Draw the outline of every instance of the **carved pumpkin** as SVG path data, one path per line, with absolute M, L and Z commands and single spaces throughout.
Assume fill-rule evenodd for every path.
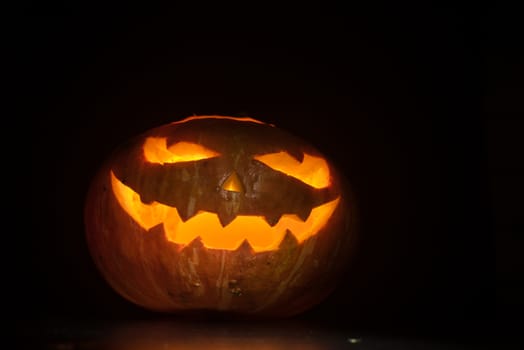
M 202 116 L 189 118 L 152 129 L 123 145 L 110 156 L 94 178 L 87 196 L 85 212 L 87 243 L 96 265 L 110 285 L 127 300 L 150 310 L 180 313 L 206 311 L 217 311 L 246 316 L 290 316 L 303 311 L 318 303 L 332 291 L 352 251 L 355 235 L 354 200 L 341 176 L 330 162 L 312 146 L 276 127 L 253 119 L 216 116 Z

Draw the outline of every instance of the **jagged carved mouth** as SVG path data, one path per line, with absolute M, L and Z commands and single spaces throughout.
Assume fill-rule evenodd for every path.
M 288 230 L 295 238 L 299 244 L 318 233 L 326 224 L 338 205 L 340 197 L 313 208 L 305 221 L 294 214 L 284 214 L 274 225 L 270 225 L 264 216 L 246 215 L 239 215 L 225 226 L 221 224 L 217 214 L 206 211 L 199 211 L 185 222 L 181 219 L 176 208 L 157 202 L 146 204 L 141 201 L 140 195 L 124 184 L 111 171 L 111 181 L 113 191 L 117 200 L 121 206 L 137 224 L 147 231 L 162 223 L 167 240 L 183 246 L 189 244 L 198 237 L 206 248 L 228 250 L 236 250 L 245 240 L 255 252 L 277 250 Z

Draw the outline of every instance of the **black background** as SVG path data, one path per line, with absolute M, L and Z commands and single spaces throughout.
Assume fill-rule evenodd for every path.
M 19 29 L 24 37 L 20 62 L 25 83 L 23 95 L 31 120 L 31 176 L 23 181 L 30 184 L 33 229 L 24 232 L 16 253 L 30 256 L 19 264 L 21 279 L 16 290 L 18 319 L 118 320 L 156 317 L 118 297 L 98 274 L 88 254 L 83 232 L 83 201 L 90 180 L 105 156 L 121 142 L 151 127 L 189 116 L 214 114 L 253 117 L 274 124 L 310 141 L 338 164 L 353 186 L 361 212 L 361 240 L 358 254 L 338 289 L 324 302 L 300 317 L 334 327 L 352 327 L 379 333 L 420 334 L 459 337 L 483 333 L 495 320 L 495 254 L 486 122 L 481 116 L 484 78 L 478 24 L 466 8 L 400 5 L 366 8 L 304 8 L 291 12 L 238 9 L 204 12 L 174 8 L 158 16 L 115 16 L 75 6 L 42 9 L 32 6 Z

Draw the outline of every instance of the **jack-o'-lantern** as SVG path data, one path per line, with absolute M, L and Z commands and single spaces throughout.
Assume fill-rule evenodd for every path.
M 290 316 L 306 310 L 323 300 L 333 289 L 353 251 L 356 232 L 354 202 L 347 183 L 331 162 L 310 144 L 274 126 L 254 119 L 219 116 L 194 116 L 149 130 L 119 147 L 107 160 L 95 176 L 87 195 L 85 211 L 87 243 L 95 264 L 110 285 L 126 299 L 149 310 L 179 313 L 213 311 L 246 316 Z

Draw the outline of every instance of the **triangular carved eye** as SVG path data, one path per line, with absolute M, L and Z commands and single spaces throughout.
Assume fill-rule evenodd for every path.
M 201 145 L 195 143 L 185 142 L 178 142 L 168 147 L 167 146 L 167 139 L 159 137 L 148 137 L 143 146 L 144 155 L 146 160 L 151 163 L 157 163 L 161 164 L 170 163 L 175 163 L 202 160 L 219 156 L 220 154 Z
M 303 161 L 300 162 L 285 151 L 254 156 L 254 159 L 259 161 L 271 168 L 297 179 L 312 187 L 319 189 L 328 187 L 330 184 L 330 174 L 329 167 L 325 159 L 304 153 Z

